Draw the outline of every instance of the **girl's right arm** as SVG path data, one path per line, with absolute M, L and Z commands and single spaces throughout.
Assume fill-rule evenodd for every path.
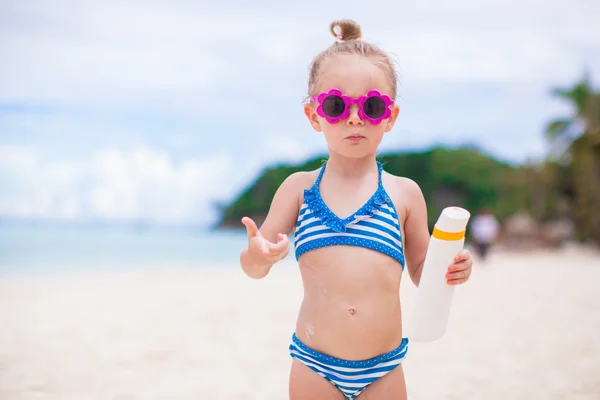
M 254 279 L 260 279 L 265 277 L 276 262 L 285 258 L 291 249 L 288 237 L 295 225 L 299 210 L 299 197 L 305 186 L 307 172 L 299 172 L 291 175 L 281 184 L 274 196 L 267 217 L 259 230 L 253 220 L 247 217 L 242 218 L 242 222 L 246 227 L 248 235 L 248 246 L 240 253 L 240 264 L 246 275 Z

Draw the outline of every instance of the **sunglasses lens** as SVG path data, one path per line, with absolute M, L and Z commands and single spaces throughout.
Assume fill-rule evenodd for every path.
M 345 104 L 342 98 L 338 96 L 334 95 L 330 95 L 324 100 L 322 104 L 322 108 L 325 114 L 326 114 L 330 117 L 338 117 L 344 112 L 345 108 Z
M 363 110 L 365 114 L 370 118 L 376 119 L 383 116 L 387 107 L 382 99 L 378 97 L 369 97 L 364 103 Z

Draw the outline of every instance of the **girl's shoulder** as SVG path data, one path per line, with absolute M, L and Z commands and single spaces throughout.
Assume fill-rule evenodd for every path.
M 421 192 L 420 186 L 415 181 L 410 178 L 404 176 L 400 176 L 392 174 L 384 170 L 382 174 L 383 184 L 386 185 L 386 183 L 393 188 L 401 189 L 404 192 L 408 193 Z
M 296 189 L 307 189 L 311 188 L 314 184 L 317 178 L 319 173 L 319 169 L 308 171 L 298 171 L 291 174 L 286 178 L 282 184 Z
M 409 210 L 415 205 L 419 205 L 425 200 L 421 189 L 417 182 L 412 179 L 407 177 L 394 175 L 384 171 L 382 177 L 384 187 L 386 191 L 396 205 L 397 207 Z
M 298 211 L 304 200 L 305 191 L 310 190 L 314 185 L 319 173 L 319 169 L 311 171 L 298 171 L 291 174 L 282 182 L 274 198 L 285 198 L 296 203 L 296 211 Z
M 290 198 L 295 197 L 301 204 L 305 190 L 310 190 L 313 186 L 318 176 L 319 170 L 318 170 L 306 171 L 298 171 L 288 175 L 280 185 L 276 193 L 276 197 L 284 196 Z M 281 196 L 277 195 L 281 194 Z

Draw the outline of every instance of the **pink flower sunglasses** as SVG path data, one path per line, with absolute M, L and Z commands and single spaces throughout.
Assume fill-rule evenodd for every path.
M 351 98 L 343 94 L 339 89 L 333 88 L 329 92 L 325 92 L 311 98 L 312 101 L 319 104 L 316 111 L 318 115 L 326 119 L 327 123 L 334 124 L 349 117 L 350 113 L 350 106 L 356 103 L 359 107 L 358 115 L 361 119 L 369 121 L 372 125 L 378 125 L 382 120 L 391 117 L 391 111 L 390 106 L 395 103 L 390 97 L 375 90 L 371 90 L 365 95 L 358 98 Z

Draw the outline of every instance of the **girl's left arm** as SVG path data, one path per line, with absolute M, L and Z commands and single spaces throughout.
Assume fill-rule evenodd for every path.
M 426 254 L 430 239 L 430 233 L 428 229 L 428 220 L 426 202 L 420 188 L 416 182 L 406 178 L 402 178 L 402 191 L 406 194 L 405 198 L 407 203 L 406 210 L 406 217 L 404 226 L 405 236 L 404 240 L 405 244 L 405 258 L 408 271 L 412 281 L 417 287 L 419 284 L 422 270 Z

